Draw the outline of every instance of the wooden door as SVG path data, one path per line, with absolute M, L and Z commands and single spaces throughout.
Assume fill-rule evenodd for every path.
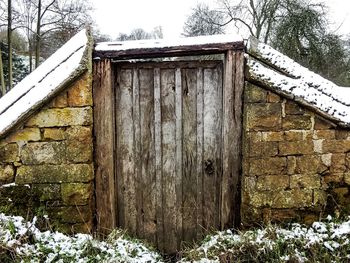
M 130 234 L 146 239 L 163 251 L 172 253 L 180 249 L 182 244 L 200 240 L 208 231 L 232 227 L 239 210 L 239 196 L 237 191 L 240 169 L 241 90 L 234 87 L 243 87 L 243 70 L 236 71 L 235 53 L 230 52 L 224 66 L 222 61 L 140 63 L 116 63 L 111 74 L 97 76 L 94 86 L 101 86 L 104 81 L 111 85 L 108 92 L 94 88 L 95 97 L 104 104 L 95 105 L 95 137 L 104 137 L 97 139 L 95 150 L 97 156 L 96 185 L 96 196 L 98 223 L 99 230 L 117 226 L 128 230 Z M 99 152 L 107 150 L 115 162 L 107 162 L 103 159 L 107 155 Z M 240 83 L 236 83 L 236 75 L 240 76 Z M 108 98 L 102 101 L 103 94 L 107 94 Z M 100 121 L 101 117 L 110 121 Z M 234 103 L 240 108 L 237 112 Z M 110 129 L 112 121 L 114 130 Z M 244 58 L 239 55 L 240 61 Z

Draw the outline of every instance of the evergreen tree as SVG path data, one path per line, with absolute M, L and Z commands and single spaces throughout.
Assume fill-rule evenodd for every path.
M 14 51 L 12 52 L 13 68 L 13 85 L 15 85 L 23 79 L 29 72 L 28 73 L 28 68 L 25 64 L 22 58 Z M 5 82 L 5 86 L 8 87 L 8 73 L 9 75 L 8 66 L 8 60 L 9 56 L 7 51 L 8 49 L 6 44 L 2 42 L 0 42 L 0 48 L 2 53 L 3 69 Z M 5 94 L 1 94 L 2 97 Z

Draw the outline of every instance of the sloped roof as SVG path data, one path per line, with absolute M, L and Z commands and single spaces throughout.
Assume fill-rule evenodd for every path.
M 0 137 L 6 133 L 21 121 L 25 119 L 34 111 L 56 95 L 63 88 L 73 80 L 87 70 L 89 61 L 91 55 L 88 51 L 89 47 L 89 39 L 87 30 L 84 29 L 78 33 L 51 56 L 36 69 L 32 73 L 27 76 L 4 96 L 0 100 Z
M 296 101 L 296 102 L 313 110 L 324 117 L 334 122 L 340 126 L 350 127 L 350 87 L 341 87 L 300 65 L 284 55 L 265 44 L 259 42 L 255 39 L 251 38 L 249 41 L 247 51 L 247 76 L 248 80 L 259 84 L 278 93 L 283 96 Z

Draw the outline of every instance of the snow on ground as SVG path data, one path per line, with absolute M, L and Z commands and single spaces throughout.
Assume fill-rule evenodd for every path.
M 310 227 L 298 224 L 293 224 L 286 228 L 275 226 L 270 226 L 260 229 L 251 230 L 235 234 L 230 230 L 222 231 L 206 237 L 202 243 L 195 248 L 183 251 L 184 257 L 177 262 L 182 263 L 205 263 L 210 262 L 214 263 L 234 261 L 243 262 L 350 262 L 350 217 L 343 221 L 338 221 L 328 217 L 325 221 L 313 223 Z M 0 213 L 0 262 L 3 258 L 4 252 L 9 251 L 19 259 L 23 262 L 133 262 L 147 263 L 160 262 L 165 261 L 160 254 L 148 248 L 139 241 L 127 238 L 122 231 L 116 230 L 104 241 L 100 241 L 87 234 L 77 234 L 73 236 L 68 236 L 58 232 L 48 231 L 42 232 L 35 227 L 36 218 L 31 222 L 26 222 L 22 217 L 6 216 Z
M 99 241 L 86 234 L 78 234 L 72 237 L 58 232 L 47 231 L 43 232 L 39 231 L 35 226 L 36 218 L 31 222 L 26 222 L 22 217 L 12 216 L 6 216 L 0 213 L 0 261 L 1 259 L 1 248 L 6 248 L 6 250 L 11 251 L 26 262 L 84 262 L 119 262 L 144 263 L 163 262 L 159 254 L 149 249 L 139 241 L 126 239 L 122 232 L 115 231 L 111 234 L 110 238 L 105 241 Z
M 251 230 L 237 234 L 233 234 L 230 230 L 220 232 L 207 238 L 205 242 L 197 248 L 186 252 L 187 257 L 181 260 L 182 263 L 199 263 L 208 262 L 219 263 L 222 256 L 232 255 L 235 260 L 241 262 L 317 262 L 349 262 L 350 256 L 350 248 L 349 244 L 350 232 L 350 216 L 347 221 L 339 222 L 334 222 L 330 216 L 325 222 L 315 222 L 309 227 L 298 224 L 293 224 L 288 228 L 282 228 L 275 226 L 269 226 L 264 229 Z
M 287 93 L 303 99 L 307 102 L 343 122 L 350 124 L 350 87 L 340 87 L 329 81 L 317 74 L 300 65 L 291 59 L 263 43 L 258 43 L 257 47 L 255 47 L 258 55 L 263 61 L 267 61 L 269 65 L 272 65 L 282 71 L 287 73 L 287 76 L 275 70 L 256 60 L 250 59 L 248 62 L 250 72 L 254 77 L 270 84 L 275 88 Z

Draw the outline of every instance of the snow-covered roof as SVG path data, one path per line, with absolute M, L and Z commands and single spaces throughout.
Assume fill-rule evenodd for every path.
M 280 94 L 316 111 L 316 112 L 342 126 L 350 126 L 350 87 L 341 87 L 300 65 L 284 55 L 265 44 L 261 43 L 254 39 L 250 39 L 248 45 L 248 79 L 253 82 L 259 83 L 265 87 L 273 90 Z
M 0 136 L 2 136 L 18 123 L 28 117 L 34 111 L 44 103 L 58 94 L 58 92 L 74 79 L 87 70 L 90 55 L 88 51 L 89 47 L 89 43 L 88 30 L 84 29 L 78 33 L 51 56 L 36 69 L 19 83 L 4 96 L 0 98 Z

